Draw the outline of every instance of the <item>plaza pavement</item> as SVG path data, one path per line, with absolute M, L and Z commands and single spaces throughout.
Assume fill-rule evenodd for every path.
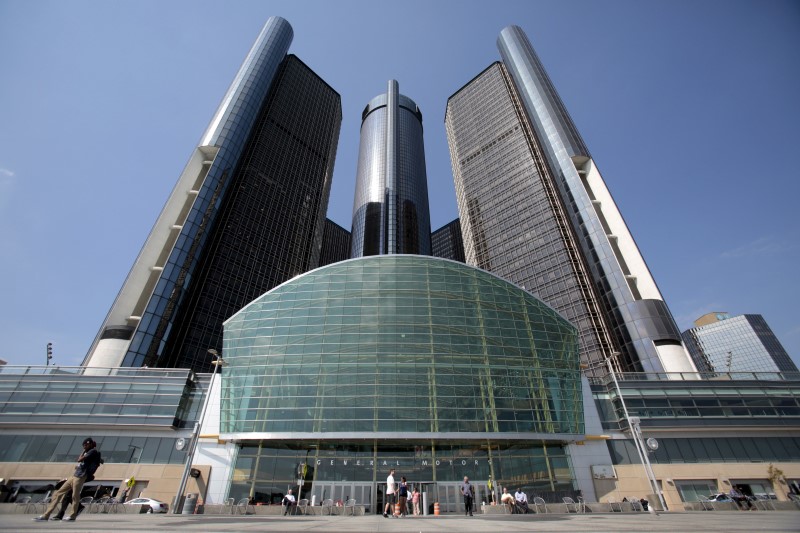
M 387 518 L 377 515 L 353 517 L 329 516 L 292 516 L 160 515 L 134 514 L 94 514 L 80 516 L 78 522 L 33 522 L 30 514 L 6 514 L 0 516 L 0 531 L 27 532 L 51 532 L 55 531 L 124 533 L 129 532 L 200 531 L 205 533 L 250 531 L 292 533 L 298 532 L 331 533 L 508 533 L 537 531 L 602 532 L 668 532 L 672 533 L 709 532 L 800 532 L 800 511 L 769 511 L 764 512 L 676 512 L 657 515 L 633 513 L 628 514 L 544 515 L 477 515 L 471 518 L 458 516 Z

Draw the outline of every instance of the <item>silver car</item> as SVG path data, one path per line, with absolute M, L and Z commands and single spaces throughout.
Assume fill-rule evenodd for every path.
M 147 498 L 135 498 L 125 502 L 125 505 L 139 505 L 143 506 L 145 505 L 149 506 L 146 512 L 149 513 L 168 513 L 168 504 L 153 499 Z

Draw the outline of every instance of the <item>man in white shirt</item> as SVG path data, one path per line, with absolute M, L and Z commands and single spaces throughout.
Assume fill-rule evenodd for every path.
M 517 511 L 522 514 L 526 514 L 528 511 L 528 500 L 526 495 L 519 487 L 518 490 L 515 494 L 515 496 Z
M 296 504 L 296 499 L 292 492 L 292 489 L 289 489 L 287 494 L 285 495 L 282 503 L 285 507 L 284 516 L 285 516 L 291 512 Z
M 397 502 L 397 498 L 396 491 L 397 489 L 394 478 L 395 470 L 391 468 L 386 484 L 387 484 L 386 493 L 386 502 L 383 515 L 386 518 L 388 518 L 388 512 L 391 512 L 394 517 L 394 506 Z

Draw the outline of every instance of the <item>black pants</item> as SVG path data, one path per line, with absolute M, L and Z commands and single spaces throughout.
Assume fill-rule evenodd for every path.
M 473 514 L 472 509 L 473 500 L 472 496 L 470 496 L 464 495 L 465 515 L 467 514 L 471 515 Z

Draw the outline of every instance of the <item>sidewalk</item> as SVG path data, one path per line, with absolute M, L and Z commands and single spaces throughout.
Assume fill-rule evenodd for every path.
M 709 512 L 650 514 L 534 515 L 489 515 L 470 517 L 453 516 L 392 518 L 386 519 L 379 515 L 358 517 L 304 516 L 284 517 L 187 515 L 101 514 L 82 515 L 77 522 L 32 522 L 32 515 L 17 514 L 1 516 L 0 531 L 31 532 L 71 531 L 124 533 L 129 532 L 174 530 L 212 532 L 259 532 L 408 533 L 481 533 L 546 531 L 593 532 L 601 531 L 628 532 L 654 531 L 675 533 L 680 532 L 739 531 L 796 532 L 800 527 L 800 513 L 793 511 L 734 513 Z

